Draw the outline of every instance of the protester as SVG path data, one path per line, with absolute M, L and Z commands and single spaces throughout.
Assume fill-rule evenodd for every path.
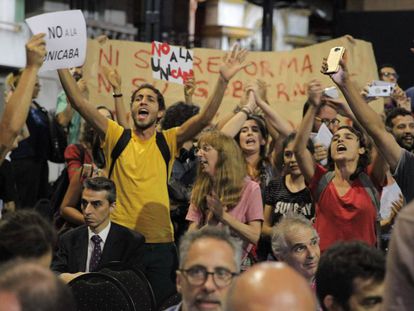
M 26 66 L 21 73 L 20 82 L 16 87 L 8 101 L 2 116 L 0 123 L 0 163 L 3 161 L 5 156 L 12 146 L 16 138 L 19 134 L 26 120 L 32 101 L 32 97 L 37 81 L 37 74 L 39 69 L 43 63 L 44 57 L 46 54 L 44 35 L 46 35 L 41 33 L 33 36 L 26 44 Z
M 132 136 L 122 154 L 115 164 L 112 178 L 118 186 L 117 208 L 111 215 L 112 220 L 125 226 L 140 232 L 145 236 L 146 240 L 144 259 L 146 274 L 154 290 L 157 302 L 161 302 L 174 292 L 173 272 L 177 263 L 175 246 L 173 242 L 173 232 L 169 212 L 169 203 L 167 187 L 167 182 L 170 168 L 180 146 L 186 141 L 191 139 L 210 123 L 220 105 L 226 87 L 230 79 L 245 66 L 243 62 L 247 52 L 241 49 L 236 45 L 231 53 L 220 67 L 219 78 L 214 92 L 208 101 L 201 113 L 191 118 L 181 126 L 167 131 L 163 131 L 161 138 L 168 147 L 170 161 L 166 161 L 156 142 L 156 123 L 163 115 L 165 108 L 163 96 L 156 88 L 149 84 L 143 84 L 135 90 L 131 98 L 131 115 L 134 122 Z M 124 130 L 122 127 L 100 115 L 93 105 L 89 104 L 81 94 L 75 82 L 67 70 L 59 70 L 59 76 L 70 102 L 95 129 L 104 141 L 103 148 L 106 158 L 109 158 L 111 153 Z
M 365 102 L 351 79 L 347 69 L 346 60 L 342 60 L 338 72 L 330 75 L 331 78 L 341 90 L 345 97 L 356 118 L 368 133 L 378 148 L 378 150 L 387 162 L 393 175 L 399 186 L 407 202 L 410 202 L 414 197 L 414 193 L 411 186 L 412 180 L 412 173 L 414 170 L 414 155 L 398 145 L 395 139 L 386 129 L 384 123 L 379 115 L 368 105 Z M 322 72 L 326 72 L 327 64 L 323 63 Z
M 200 162 L 198 174 L 192 193 L 191 204 L 186 219 L 190 221 L 189 230 L 196 230 L 208 225 L 228 226 L 244 243 L 243 247 L 242 270 L 253 264 L 255 260 L 255 254 L 251 252 L 253 247 L 259 240 L 263 215 L 262 202 L 259 185 L 248 177 L 246 171 L 246 165 L 240 149 L 233 139 L 213 129 L 202 134 L 198 142 L 198 150 L 197 154 Z
M 338 240 L 351 240 L 356 239 L 364 241 L 373 246 L 377 244 L 377 207 L 366 188 L 367 186 L 374 194 L 376 190 L 374 183 L 378 188 L 384 179 L 385 164 L 379 156 L 375 159 L 368 177 L 365 172 L 369 161 L 369 151 L 363 135 L 357 130 L 349 126 L 340 126 L 333 136 L 329 151 L 328 164 L 329 170 L 315 163 L 310 152 L 306 147 L 315 114 L 321 102 L 322 90 L 321 83 L 315 80 L 310 82 L 309 87 L 310 106 L 300 126 L 296 136 L 293 149 L 300 169 L 311 190 L 316 206 L 316 218 L 315 225 L 320 237 L 320 245 L 322 252 Z M 330 179 L 326 178 L 328 173 L 332 175 Z

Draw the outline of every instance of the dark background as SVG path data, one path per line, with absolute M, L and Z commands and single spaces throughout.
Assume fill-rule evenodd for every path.
M 373 12 L 346 12 L 342 11 L 337 13 L 334 23 L 334 37 L 350 34 L 356 38 L 372 42 L 378 67 L 384 63 L 390 63 L 396 66 L 397 71 L 400 77 L 398 82 L 403 89 L 407 88 L 414 85 L 414 75 L 413 71 L 414 65 L 414 55 L 409 49 L 414 46 L 414 29 L 413 25 L 414 17 L 414 11 Z

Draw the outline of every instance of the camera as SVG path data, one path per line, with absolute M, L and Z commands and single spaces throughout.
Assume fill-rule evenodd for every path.
M 368 96 L 371 97 L 388 97 L 390 96 L 392 92 L 392 88 L 391 85 L 385 86 L 381 86 L 373 85 L 369 87 L 368 88 Z

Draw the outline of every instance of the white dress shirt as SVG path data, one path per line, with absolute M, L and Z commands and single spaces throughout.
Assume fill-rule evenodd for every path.
M 92 252 L 94 248 L 94 243 L 91 239 L 92 236 L 96 235 L 88 226 L 88 248 L 86 265 L 85 272 L 89 272 L 89 265 L 92 254 Z M 111 226 L 111 222 L 109 222 L 107 226 L 98 234 L 102 241 L 100 244 L 101 248 L 102 253 L 103 252 L 104 246 Z

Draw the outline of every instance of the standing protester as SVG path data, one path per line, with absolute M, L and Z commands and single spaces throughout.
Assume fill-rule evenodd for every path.
M 244 241 L 243 250 L 242 267 L 244 271 L 255 262 L 256 257 L 252 250 L 259 240 L 263 215 L 263 208 L 259 185 L 248 177 L 246 171 L 246 165 L 240 149 L 233 139 L 217 131 L 210 131 L 203 134 L 200 138 L 198 144 L 199 149 L 197 153 L 200 162 L 198 175 L 193 188 L 191 203 L 186 219 L 190 221 L 189 230 L 196 230 L 208 225 L 228 226 L 236 236 Z
M 156 126 L 165 109 L 164 99 L 160 91 L 150 84 L 143 84 L 134 92 L 131 98 L 131 114 L 134 124 L 131 138 L 114 166 L 112 177 L 118 187 L 117 209 L 110 215 L 113 221 L 142 233 L 146 239 L 144 262 L 147 276 L 154 290 L 157 302 L 161 302 L 175 291 L 174 284 L 174 271 L 177 265 L 176 250 L 173 240 L 173 230 L 170 218 L 167 182 L 173 161 L 180 146 L 186 141 L 191 139 L 210 123 L 219 107 L 229 80 L 244 67 L 243 62 L 247 53 L 236 45 L 220 67 L 218 81 L 213 94 L 209 99 L 201 113 L 191 118 L 181 126 L 161 133 L 164 138 L 158 136 L 167 146 L 170 159 L 166 168 L 166 161 L 156 142 Z M 70 102 L 86 121 L 92 125 L 104 141 L 103 148 L 106 159 L 110 159 L 111 153 L 124 131 L 122 127 L 99 114 L 94 106 L 86 101 L 68 70 L 59 70 L 59 76 Z M 113 94 L 119 97 L 123 94 Z

